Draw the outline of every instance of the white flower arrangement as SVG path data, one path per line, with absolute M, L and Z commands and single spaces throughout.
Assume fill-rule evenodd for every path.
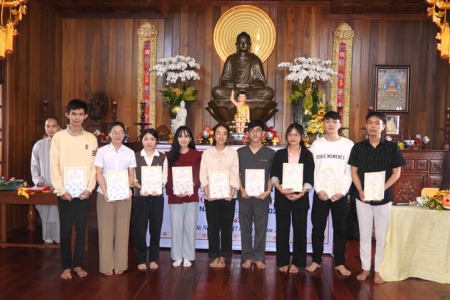
M 197 99 L 197 90 L 192 86 L 188 86 L 188 82 L 191 80 L 197 80 L 201 79 L 195 69 L 200 69 L 200 65 L 192 58 L 179 55 L 173 57 L 165 58 L 158 60 L 157 64 L 152 67 L 151 70 L 156 72 L 157 78 L 166 75 L 165 87 L 160 91 L 163 96 L 163 100 L 170 105 L 179 105 L 183 99 L 185 102 L 196 101 Z
M 156 72 L 157 77 L 162 77 L 160 76 L 166 75 L 166 85 L 176 84 L 178 80 L 185 82 L 191 80 L 199 80 L 200 78 L 199 74 L 193 69 L 200 69 L 200 65 L 192 58 L 178 55 L 174 57 L 164 58 L 157 61 L 157 64 L 152 67 L 151 70 Z
M 326 81 L 331 81 L 333 75 L 334 76 L 338 74 L 334 70 L 327 66 L 333 63 L 329 60 L 323 60 L 316 58 L 310 58 L 300 57 L 294 59 L 294 63 L 287 62 L 283 62 L 277 65 L 277 69 L 283 69 L 288 68 L 290 72 L 285 78 L 285 81 L 296 83 L 302 83 L 307 78 L 309 78 L 310 82 L 313 82 L 321 80 Z

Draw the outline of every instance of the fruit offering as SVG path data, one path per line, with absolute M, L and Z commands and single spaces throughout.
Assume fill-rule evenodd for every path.
M 272 144 L 275 145 L 276 145 L 282 141 L 282 139 L 278 132 L 276 131 L 274 126 L 270 126 L 268 129 L 268 131 L 266 134 L 266 139 L 268 140 L 272 139 Z

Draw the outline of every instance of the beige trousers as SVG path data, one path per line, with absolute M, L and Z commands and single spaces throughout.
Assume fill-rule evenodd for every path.
M 128 251 L 129 235 L 130 219 L 132 203 L 131 201 L 123 201 L 105 202 L 103 195 L 99 193 L 97 195 L 97 211 L 99 242 L 99 269 L 101 273 L 107 273 L 116 270 L 123 271 L 127 269 L 128 265 Z

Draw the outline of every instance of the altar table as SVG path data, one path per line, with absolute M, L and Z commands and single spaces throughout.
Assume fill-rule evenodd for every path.
M 11 243 L 7 242 L 7 204 L 13 204 L 28 205 L 27 216 L 27 229 L 31 231 L 35 231 L 36 213 L 34 205 L 38 204 L 41 205 L 57 205 L 57 196 L 53 193 L 38 193 L 30 195 L 28 199 L 24 196 L 17 194 L 17 191 L 4 191 L 0 193 L 0 216 L 1 220 L 0 225 L 0 247 L 12 246 L 17 247 L 27 247 L 50 248 L 59 248 L 59 244 L 27 243 Z M 75 234 L 75 230 L 72 230 L 72 245 L 74 244 Z M 88 231 L 86 228 L 86 241 L 85 250 L 87 250 L 87 245 Z
M 383 258 L 380 264 L 380 275 L 386 281 L 398 281 L 413 277 L 446 284 L 450 283 L 450 211 L 439 211 L 421 207 L 399 206 L 393 206 L 391 211 L 389 229 Z

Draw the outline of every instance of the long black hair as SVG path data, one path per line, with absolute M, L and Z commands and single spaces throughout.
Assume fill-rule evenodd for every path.
M 191 138 L 191 140 L 188 145 L 189 150 L 190 149 L 196 149 L 192 132 L 189 127 L 185 126 L 179 126 L 174 135 L 173 141 L 167 158 L 170 165 L 172 167 L 179 158 L 180 154 L 180 149 L 181 147 L 179 143 L 178 138 L 182 136 L 182 135 L 186 135 Z
M 309 151 L 305 144 L 303 140 L 303 136 L 304 132 L 303 126 L 297 123 L 293 123 L 289 125 L 286 131 L 286 141 L 288 137 L 288 135 L 291 131 L 296 130 L 300 135 L 300 140 L 299 144 L 301 148 L 301 151 L 304 151 L 305 155 L 305 159 L 309 161 L 312 161 L 313 159 L 312 153 Z

